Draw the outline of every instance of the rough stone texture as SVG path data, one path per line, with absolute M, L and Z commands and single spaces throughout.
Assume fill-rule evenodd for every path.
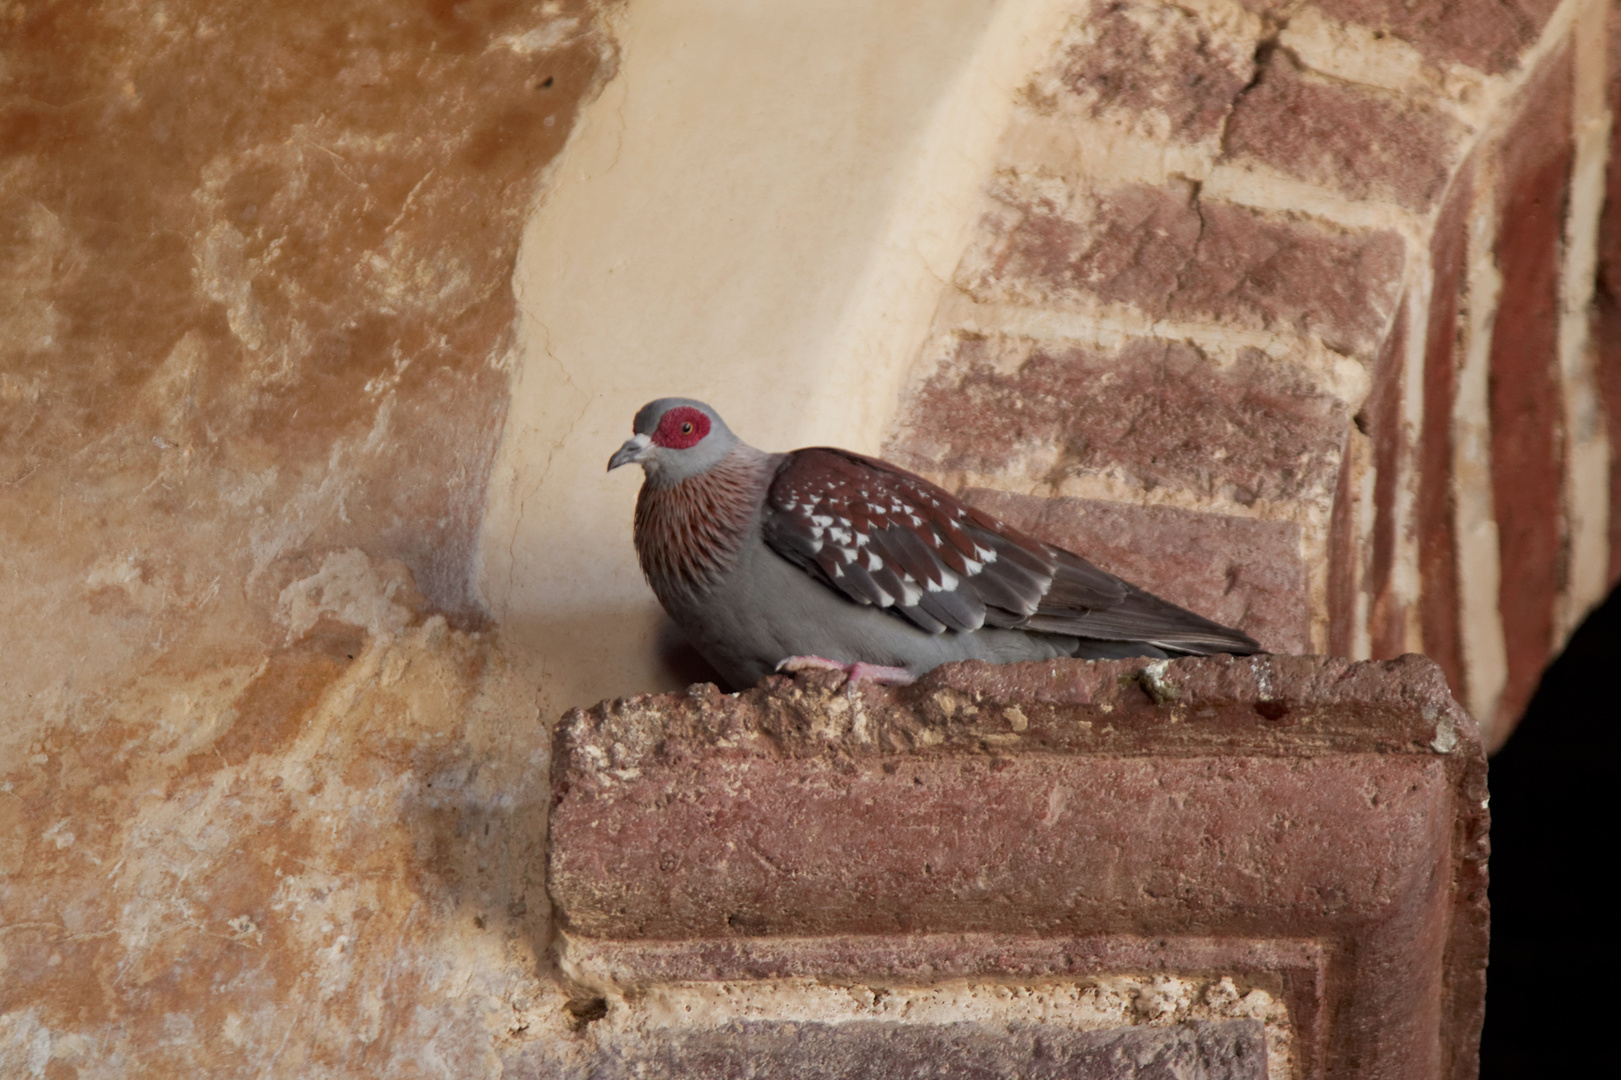
M 506 396 L 514 260 L 527 210 L 606 59 L 590 5 L 137 3 L 10 4 L 0 39 L 0 965 L 0 1073 L 9 1076 L 489 1074 L 512 1041 L 567 1032 L 561 994 L 535 970 L 547 929 L 544 895 L 527 883 L 546 798 L 525 768 L 547 756 L 533 695 L 483 633 L 468 566 Z
M 767 1034 L 778 1047 L 787 1024 L 824 1032 L 875 1032 L 912 1045 L 933 1043 L 952 1033 L 1004 1033 L 1010 1046 L 1031 1045 L 1030 1036 L 1080 1050 L 1107 1044 L 1148 1050 L 1147 1057 L 1182 1056 L 1189 1032 L 1218 1033 L 1217 1047 L 1260 1029 L 1267 1076 L 1294 1077 L 1295 1041 L 1278 979 L 1264 979 L 1265 987 L 1227 976 L 1175 976 L 1160 972 L 1135 976 L 1079 976 L 1074 969 L 1103 959 L 1080 946 L 1064 948 L 1062 963 L 1055 948 L 1040 956 L 1030 942 L 1003 941 L 980 951 L 978 958 L 1023 965 L 1020 979 L 945 976 L 940 969 L 903 977 L 871 981 L 872 963 L 850 965 L 849 958 L 923 961 L 939 939 L 922 938 L 831 941 L 812 954 L 801 939 L 776 948 L 768 940 L 753 941 L 776 959 L 814 960 L 815 977 L 634 980 L 620 988 L 600 981 L 613 944 L 568 942 L 564 962 L 591 973 L 597 997 L 579 999 L 578 1054 L 565 1059 L 555 1046 L 536 1042 L 507 1067 L 514 1076 L 591 1075 L 625 1061 L 650 1070 L 670 1054 L 672 1045 L 710 1045 L 746 1032 Z M 654 945 L 666 973 L 715 960 L 715 950 L 685 941 Z M 1320 952 L 1289 945 L 1270 954 L 1294 977 L 1320 974 Z M 817 1075 L 812 1071 L 777 1067 L 765 1058 L 757 1075 Z M 1004 1062 L 999 1075 L 1020 1075 L 1020 1066 L 1040 1068 L 1040 1062 Z M 1216 963 L 1218 950 L 1198 950 L 1197 961 Z M 1039 966 L 1053 972 L 1051 978 L 1028 978 Z M 1176 961 L 1195 961 L 1193 953 L 1180 953 Z
M 1508 679 L 1498 713 L 1509 724 L 1522 713 L 1555 647 L 1553 625 L 1555 604 L 1563 583 L 1565 554 L 1561 520 L 1562 406 L 1558 370 L 1559 281 L 1566 203 L 1573 150 L 1570 133 L 1571 75 L 1567 49 L 1563 61 L 1551 65 L 1527 90 L 1528 99 L 1518 121 L 1502 141 L 1499 221 L 1495 253 L 1503 281 L 1492 337 L 1490 414 L 1492 437 L 1492 480 L 1503 572 L 1499 602 L 1507 648 Z
M 1253 1021 L 1208 1022 L 1172 1028 L 1134 1028 L 1097 1032 L 1068 1031 L 1050 1025 L 1002 1027 L 968 1023 L 934 1025 L 857 1022 L 838 1024 L 757 1022 L 740 1022 L 718 1030 L 676 1034 L 632 1048 L 610 1047 L 592 1069 L 592 1077 L 656 1080 L 663 1078 L 721 1078 L 793 1075 L 839 1080 L 933 1077 L 943 1080 L 978 1080 L 1015 1075 L 1030 1080 L 1122 1080 L 1171 1076 L 1193 1080 L 1267 1080 L 1266 1058 L 1260 1023 Z
M 1184 344 L 1136 340 L 1113 352 L 1054 343 L 962 337 L 953 354 L 913 396 L 914 421 L 905 442 L 890 447 L 899 461 L 941 473 L 998 474 L 1060 484 L 1069 476 L 1103 474 L 1149 491 L 1166 486 L 1247 505 L 1325 497 L 1333 486 L 1347 410 L 1342 401 L 1313 387 L 1297 370 L 1252 351 L 1225 367 Z
M 1406 608 L 1394 582 L 1397 536 L 1396 505 L 1400 462 L 1405 452 L 1408 437 L 1403 420 L 1402 368 L 1405 362 L 1405 334 L 1406 310 L 1405 305 L 1373 369 L 1373 389 L 1357 418 L 1359 428 L 1372 440 L 1375 477 L 1373 496 L 1374 527 L 1368 550 L 1360 554 L 1366 561 L 1366 575 L 1362 589 L 1368 594 L 1368 622 L 1371 656 L 1378 659 L 1397 657 L 1406 651 Z
M 408 576 L 400 564 L 378 564 L 354 550 L 333 554 L 281 592 L 286 644 L 226 660 L 217 649 L 203 675 L 174 655 L 102 705 L 8 748 L 0 778 L 0 1076 L 82 1077 L 208 1075 L 495 1075 L 502 1055 L 535 1038 L 566 1038 L 565 996 L 536 969 L 547 934 L 547 907 L 537 868 L 545 826 L 547 738 L 529 688 L 483 636 L 449 629 L 443 617 L 414 610 Z
M 1092 561 L 1180 605 L 1246 631 L 1272 653 L 1302 653 L 1310 650 L 1310 615 L 1299 525 L 1292 522 L 1263 521 L 1163 507 L 1069 498 L 1046 499 L 971 488 L 963 493 L 971 503 L 1036 536 L 1085 555 Z
M 1394 310 L 1404 263 L 1404 244 L 1397 234 L 1380 230 L 1348 232 L 1323 222 L 1199 198 L 1192 184 L 1174 182 L 1165 188 L 1131 185 L 1094 193 L 1014 180 L 997 189 L 1001 209 L 987 220 L 959 275 L 959 284 L 979 301 L 1074 304 L 1091 300 L 1130 305 L 1156 318 L 1199 320 L 1220 326 L 1317 336 L 1333 350 L 1370 359 Z
M 1457 124 L 1429 105 L 1386 91 L 1357 86 L 1303 71 L 1285 51 L 1273 51 L 1252 86 L 1239 98 L 1225 130 L 1224 149 L 1231 160 L 1256 162 L 1353 199 L 1389 199 L 1416 211 L 1427 210 L 1441 193 L 1452 171 L 1452 155 L 1462 132 Z
M 1155 4 L 1100 0 L 1068 30 L 1056 71 L 1036 85 L 1041 107 L 1078 112 L 1150 138 L 1195 142 L 1219 135 L 1235 100 L 1253 78 L 1252 43 L 1224 37 L 1195 11 Z
M 17 7 L 8 31 L 0 220 L 7 222 L 0 295 L 6 295 L 5 423 L 22 443 L 5 466 L 7 554 L 54 548 L 87 526 L 104 533 L 103 555 L 132 555 L 140 581 L 173 601 L 200 594 L 224 567 L 206 556 L 182 567 L 182 551 L 147 552 L 139 532 L 153 514 L 172 517 L 203 555 L 240 546 L 204 538 L 217 529 L 250 537 L 253 557 L 228 579 L 256 572 L 289 548 L 365 541 L 376 554 L 404 560 L 435 604 L 464 617 L 473 609 L 463 571 L 505 393 L 500 361 L 515 310 L 508 285 L 519 229 L 541 167 L 561 148 L 576 103 L 600 64 L 579 12 L 532 16 L 469 5 L 402 12 L 387 4 L 342 8 L 244 4 L 167 7 L 109 3 Z M 96 559 L 86 550 L 33 563 L 30 575 L 48 608 L 59 607 Z M 129 628 L 140 638 L 164 613 L 135 605 Z M 27 639 L 6 644 L 6 657 L 40 669 Z M 328 474 L 334 456 L 352 469 L 342 480 Z
M 1335 19 L 1348 23 L 1360 24 L 1410 43 L 1431 61 L 1462 63 L 1496 75 L 1514 66 L 1521 51 L 1534 42 L 1558 4 L 1558 0 L 1336 0 L 1317 0 L 1316 6 Z M 1246 7 L 1262 13 L 1282 15 L 1295 6 L 1292 0 L 1239 0 Z
M 1305 1077 L 1351 1068 L 1382 1074 L 1472 1076 L 1484 987 L 1486 818 L 1483 758 L 1474 724 L 1449 698 L 1440 670 L 1420 658 L 1355 665 L 1306 657 L 1174 661 L 947 666 L 910 688 L 831 691 L 831 679 L 773 680 L 734 698 L 697 686 L 687 694 L 626 699 L 567 716 L 557 735 L 548 882 L 574 970 L 636 983 L 660 977 L 774 978 L 809 969 L 881 976 L 1045 970 L 1112 957 L 1140 971 L 1147 937 L 1175 964 L 1218 942 L 1202 966 L 1273 973 L 1290 1007 Z M 1256 939 L 1314 941 L 1327 950 L 1314 978 L 1309 957 L 1283 964 Z
M 1357 532 L 1357 511 L 1356 498 L 1359 477 L 1356 472 L 1350 433 L 1347 431 L 1347 444 L 1342 457 L 1329 525 L 1327 602 L 1328 608 L 1327 651 L 1329 655 L 1354 656 L 1357 651 L 1356 641 L 1359 617 L 1357 598 L 1360 582 L 1358 563 L 1363 554 Z
M 1202 230 L 1197 256 L 1178 280 L 1178 294 L 1169 304 L 1172 315 L 1243 313 L 1264 329 L 1288 328 L 1320 338 L 1328 348 L 1357 357 L 1373 349 L 1395 308 L 1405 251 L 1397 234 L 1381 231 L 1345 232 L 1298 217 L 1284 218 L 1233 205 L 1202 203 L 1198 214 Z

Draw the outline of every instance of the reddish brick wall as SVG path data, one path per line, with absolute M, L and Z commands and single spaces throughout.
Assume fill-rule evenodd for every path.
M 1372 371 L 1373 389 L 1358 416 L 1358 423 L 1372 441 L 1375 478 L 1373 497 L 1375 519 L 1370 548 L 1366 553 L 1367 575 L 1364 587 L 1370 598 L 1368 624 L 1372 658 L 1393 658 L 1406 652 L 1406 604 L 1394 586 L 1398 522 L 1396 505 L 1400 468 L 1407 449 L 1402 413 L 1403 405 L 1401 367 L 1405 360 L 1407 310 L 1404 305 Z
M 1606 178 L 1606 201 L 1600 224 L 1598 281 L 1595 299 L 1595 336 L 1598 355 L 1600 388 L 1608 427 L 1610 450 L 1610 554 L 1608 580 L 1612 589 L 1621 579 L 1621 123 L 1611 129 L 1611 149 Z M 1621 116 L 1621 8 L 1612 7 L 1610 12 L 1609 89 L 1608 99 L 1612 117 Z
M 1571 66 L 1568 48 L 1527 90 L 1525 107 L 1501 144 L 1499 222 L 1495 255 L 1503 280 L 1492 337 L 1490 410 L 1494 503 L 1497 515 L 1502 568 L 1500 608 L 1507 648 L 1508 679 L 1499 711 L 1512 722 L 1522 711 L 1550 657 L 1554 633 L 1554 608 L 1563 580 L 1561 433 L 1564 427 L 1558 375 L 1559 273 L 1573 150 L 1571 139 Z
M 1431 61 L 1455 61 L 1496 75 L 1513 68 L 1520 50 L 1535 40 L 1558 4 L 1558 0 L 1476 0 L 1472 3 L 1458 3 L 1451 0 L 1320 0 L 1318 6 L 1335 18 L 1368 27 L 1412 43 Z M 1286 6 L 1276 0 L 1245 0 L 1249 8 L 1272 11 Z
M 1453 459 L 1452 416 L 1459 362 L 1461 301 L 1466 286 L 1469 212 L 1475 196 L 1471 166 L 1463 171 L 1440 212 L 1431 242 L 1431 298 L 1424 347 L 1424 410 L 1418 465 L 1419 476 L 1417 521 L 1421 587 L 1421 617 L 1425 652 L 1441 666 L 1455 692 L 1465 687 L 1463 650 L 1459 629 L 1459 591 L 1453 485 Z
M 889 454 L 960 487 L 1125 504 L 1173 506 L 1199 516 L 1292 522 L 1299 527 L 1299 596 L 1311 647 L 1385 658 L 1421 644 L 1490 727 L 1492 746 L 1506 737 L 1573 615 L 1599 597 L 1576 595 L 1565 501 L 1573 497 L 1565 447 L 1570 373 L 1561 370 L 1561 290 L 1574 237 L 1599 226 L 1570 216 L 1592 201 L 1573 200 L 1575 36 L 1593 21 L 1587 8 L 1544 1 L 1451 4 L 1353 0 L 1317 5 L 1323 14 L 1354 24 L 1325 46 L 1308 8 L 1286 23 L 1279 4 L 1245 4 L 1264 18 L 1252 28 L 1133 0 L 1094 4 L 1031 93 L 1022 129 L 994 174 L 988 205 L 925 354 L 935 361 L 910 388 Z M 1606 212 L 1595 325 L 1610 423 L 1621 423 L 1621 210 Z M 1470 65 L 1478 89 L 1440 92 L 1395 80 L 1381 63 L 1409 63 L 1415 52 L 1383 52 L 1391 38 L 1411 46 L 1433 76 L 1446 64 Z M 1204 598 L 1210 615 L 1226 609 L 1215 577 L 1184 583 L 1185 562 L 1145 565 L 1148 588 Z M 1030 136 L 1080 124 L 1075 162 Z M 1244 627 L 1277 650 L 1300 638 L 1243 611 Z M 1484 403 L 1460 402 L 1466 360 L 1487 379 Z M 1175 530 L 1191 546 L 1222 543 L 1194 517 Z M 1497 562 L 1500 587 L 1461 569 L 1465 545 L 1474 567 Z M 1351 461 L 1353 413 L 1372 461 Z M 1132 152 L 1176 162 L 1159 175 Z M 1137 544 L 1159 525 L 1138 514 Z M 1612 578 L 1621 572 L 1621 543 L 1611 543 Z
M 1457 123 L 1427 103 L 1305 72 L 1285 50 L 1270 52 L 1253 86 L 1237 101 L 1225 134 L 1224 147 L 1229 160 L 1259 162 L 1278 171 L 1355 199 L 1386 198 L 1419 212 L 1431 207 L 1449 180 L 1459 130 Z
M 1330 655 L 1349 656 L 1355 654 L 1358 617 L 1357 594 L 1360 588 L 1356 565 L 1360 547 L 1356 530 L 1354 490 L 1353 448 L 1350 441 L 1353 436 L 1347 432 L 1329 527 L 1328 559 L 1329 563 L 1327 648 Z

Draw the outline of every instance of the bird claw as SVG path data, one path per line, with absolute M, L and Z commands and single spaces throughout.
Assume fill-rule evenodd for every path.
M 864 662 L 844 663 L 816 656 L 789 656 L 776 665 L 779 672 L 795 673 L 808 670 L 829 670 L 844 673 L 847 678 L 846 686 L 855 687 L 865 680 L 887 685 L 902 686 L 912 684 L 916 679 L 904 668 L 870 664 Z

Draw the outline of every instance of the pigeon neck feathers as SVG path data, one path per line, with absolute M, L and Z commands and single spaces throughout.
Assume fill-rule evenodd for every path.
M 643 573 L 657 595 L 694 594 L 714 585 L 733 566 L 755 522 L 768 476 L 780 459 L 739 442 L 728 455 L 707 470 L 674 483 L 661 483 L 650 474 L 638 494 L 634 522 L 634 541 Z

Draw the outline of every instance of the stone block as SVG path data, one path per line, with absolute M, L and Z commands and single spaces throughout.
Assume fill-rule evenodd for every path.
M 832 677 L 774 678 L 738 696 L 695 685 L 685 694 L 623 699 L 567 715 L 556 734 L 548 873 L 565 968 L 587 984 L 649 990 L 661 985 L 794 979 L 857 982 L 873 991 L 973 979 L 1022 986 L 1154 975 L 1265 987 L 1282 1008 L 1268 1024 L 1289 1047 L 1295 1075 L 1472 1076 L 1483 1001 L 1486 933 L 1484 762 L 1475 725 L 1449 697 L 1440 670 L 1419 656 L 1376 664 L 1266 655 L 1258 658 L 945 666 L 909 688 L 839 688 Z
M 1318 338 L 1335 351 L 1370 360 L 1396 305 L 1405 259 L 1405 246 L 1398 233 L 1380 230 L 1346 230 L 1301 216 L 1271 214 L 1245 207 L 1212 201 L 1199 204 L 1199 217 L 1202 228 L 1198 250 L 1178 279 L 1178 289 L 1168 305 L 1172 317 L 1201 318 L 1271 331 L 1288 330 Z
M 1144 490 L 1170 487 L 1239 505 L 1326 499 L 1333 487 L 1348 416 L 1344 402 L 1316 388 L 1296 370 L 1251 351 L 1225 367 L 1184 344 L 1140 339 L 1112 351 L 1054 342 L 1033 343 L 965 337 L 956 342 L 955 354 L 912 396 L 905 437 L 888 448 L 904 463 L 929 470 L 1008 475 L 1054 483 L 1078 474 L 1099 474 Z
M 1368 629 L 1372 658 L 1388 659 L 1406 651 L 1406 609 L 1395 582 L 1398 537 L 1396 511 L 1401 460 L 1406 456 L 1409 436 L 1403 413 L 1404 370 L 1406 359 L 1406 308 L 1404 304 L 1372 370 L 1372 389 L 1356 420 L 1371 442 L 1374 474 L 1372 535 L 1366 551 L 1362 552 L 1366 575 L 1362 586 L 1369 600 Z
M 1456 62 L 1493 74 L 1502 74 L 1516 65 L 1520 52 L 1536 40 L 1559 0 L 1325 0 L 1318 0 L 1317 7 L 1336 20 L 1366 26 L 1410 44 L 1427 59 L 1435 63 Z M 1287 0 L 1240 0 L 1245 7 L 1266 15 L 1285 16 L 1294 5 Z
M 1193 1080 L 1266 1080 L 1266 1056 L 1261 1024 L 1254 1021 L 1200 1022 L 1176 1027 L 1075 1031 L 1052 1025 L 995 1026 L 970 1023 L 931 1025 L 874 1022 L 828 1023 L 739 1022 L 712 1030 L 682 1031 L 610 1047 L 590 1075 L 601 1080 L 703 1080 L 781 1075 L 839 1080 L 899 1080 L 923 1076 L 945 1080 L 972 1080 L 1016 1076 L 1030 1080 L 1122 1080 L 1171 1076 Z
M 1356 493 L 1359 470 L 1357 448 L 1351 440 L 1355 438 L 1349 431 L 1340 467 L 1328 529 L 1327 634 L 1327 652 L 1331 655 L 1350 656 L 1356 653 L 1357 624 L 1359 616 L 1357 596 L 1360 586 L 1359 565 L 1363 556 L 1357 529 Z
M 1346 230 L 1322 221 L 1198 198 L 1192 184 L 1177 181 L 1162 188 L 1136 183 L 1102 191 L 1068 193 L 1062 202 L 1033 185 L 1008 182 L 995 193 L 1002 209 L 984 221 L 977 247 L 965 260 L 959 283 L 981 302 L 1081 304 L 1101 302 L 1134 306 L 1152 317 L 1207 322 L 1219 326 L 1316 336 L 1333 350 L 1370 360 L 1396 305 L 1406 255 L 1400 235 L 1386 230 Z
M 1233 104 L 1253 76 L 1253 42 L 1223 36 L 1195 11 L 1158 4 L 1099 0 L 1085 17 L 1076 20 L 1063 43 L 1055 70 L 1037 85 L 1051 96 L 1051 103 L 1036 101 L 1037 107 L 1079 111 L 1146 137 L 1194 142 L 1218 136 Z
M 1257 162 L 1280 172 L 1337 191 L 1352 199 L 1390 199 L 1416 211 L 1426 211 L 1438 198 L 1450 176 L 1459 125 L 1421 100 L 1379 89 L 1333 80 L 1301 70 L 1286 51 L 1272 51 L 1255 83 L 1237 99 L 1225 130 L 1224 149 L 1228 160 Z

